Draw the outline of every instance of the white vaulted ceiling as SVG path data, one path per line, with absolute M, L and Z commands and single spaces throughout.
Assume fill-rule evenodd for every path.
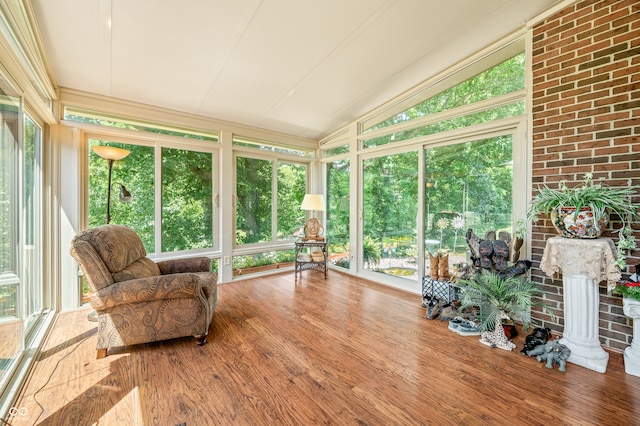
M 318 139 L 447 67 L 523 26 L 526 22 L 557 2 L 552 0 L 195 0 L 31 0 L 54 80 L 60 86 L 286 133 L 302 137 Z

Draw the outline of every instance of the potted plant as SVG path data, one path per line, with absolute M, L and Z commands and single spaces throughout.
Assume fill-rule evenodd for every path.
M 462 300 L 461 309 L 479 306 L 479 329 L 483 331 L 493 330 L 496 324 L 496 320 L 503 312 L 513 320 L 522 322 L 523 330 L 527 330 L 534 322 L 531 316 L 531 307 L 536 306 L 544 306 L 541 302 L 535 301 L 533 297 L 542 295 L 543 293 L 534 282 L 521 275 L 513 277 L 502 277 L 497 273 L 490 271 L 482 271 L 471 278 L 459 280 L 460 284 L 465 290 Z
M 527 219 L 536 223 L 540 214 L 545 214 L 549 215 L 554 226 L 563 237 L 572 238 L 596 238 L 601 235 L 608 222 L 609 213 L 616 213 L 620 218 L 622 226 L 618 231 L 618 255 L 617 264 L 622 269 L 626 268 L 625 252 L 636 248 L 630 222 L 638 219 L 638 211 L 631 198 L 636 192 L 635 187 L 613 187 L 605 185 L 600 181 L 594 183 L 592 173 L 586 173 L 582 184 L 575 187 L 568 187 L 565 182 L 559 182 L 559 189 L 552 189 L 545 185 L 538 190 L 527 211 Z

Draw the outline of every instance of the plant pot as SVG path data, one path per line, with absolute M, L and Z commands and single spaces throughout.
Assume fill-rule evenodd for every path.
M 561 236 L 567 238 L 594 239 L 600 237 L 607 225 L 609 220 L 608 214 L 606 214 L 596 223 L 594 219 L 594 215 L 590 207 L 582 207 L 576 218 L 576 207 L 563 207 L 551 212 L 551 220 L 554 227 Z
M 623 311 L 626 316 L 632 319 L 633 323 L 633 338 L 631 342 L 631 345 L 624 350 L 624 357 L 625 373 L 636 376 L 640 376 L 640 301 L 631 298 L 623 297 Z

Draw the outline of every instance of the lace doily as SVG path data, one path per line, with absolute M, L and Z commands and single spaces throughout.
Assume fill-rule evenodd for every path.
M 616 258 L 616 250 L 612 240 L 608 238 L 588 239 L 573 239 L 558 237 L 553 237 L 547 240 L 539 268 L 550 277 L 559 272 L 569 276 L 585 275 L 599 283 L 606 280 L 608 292 L 613 290 L 621 277 L 621 269 L 615 264 Z

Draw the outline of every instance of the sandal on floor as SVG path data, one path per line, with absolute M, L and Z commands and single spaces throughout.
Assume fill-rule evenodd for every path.
M 493 265 L 492 257 L 494 248 L 493 242 L 490 240 L 483 240 L 479 242 L 480 263 L 480 267 L 484 269 L 491 269 Z
M 506 242 L 502 240 L 495 240 L 493 243 L 493 248 L 495 256 L 495 266 L 496 270 L 501 271 L 507 269 L 508 265 L 509 252 L 509 248 Z

